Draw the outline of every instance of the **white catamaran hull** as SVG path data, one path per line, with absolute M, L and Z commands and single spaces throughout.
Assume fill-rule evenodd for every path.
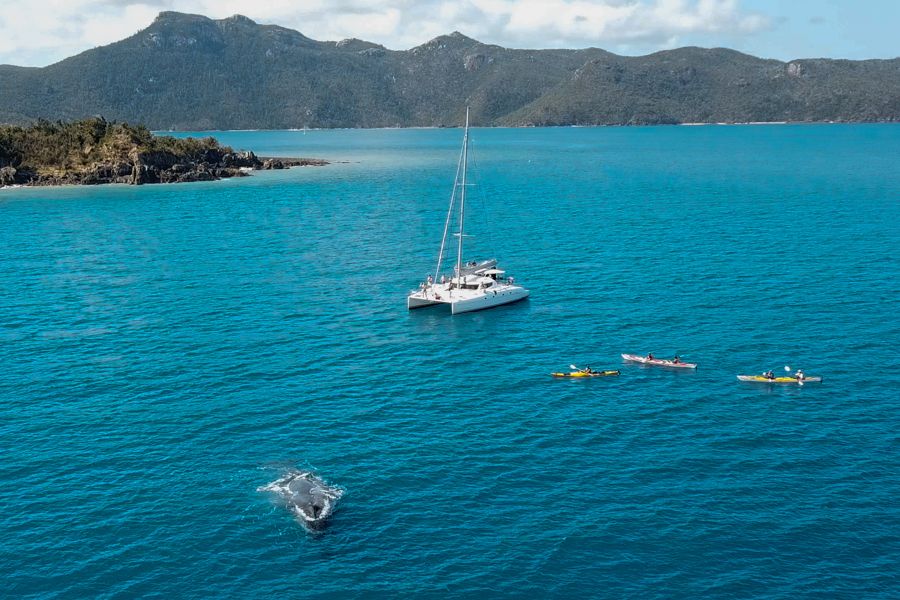
M 436 285 L 424 290 L 420 289 L 408 296 L 408 306 L 409 310 L 442 304 L 450 305 L 452 314 L 456 314 L 481 310 L 519 301 L 528 297 L 529 291 L 521 286 L 513 285 L 500 285 L 484 290 L 455 290 L 451 291 Z
M 475 311 L 494 307 L 519 301 L 528 297 L 529 291 L 519 286 L 509 286 L 505 289 L 503 288 L 493 291 L 486 291 L 479 295 L 469 298 L 463 298 L 451 303 L 451 313 L 456 314 Z
M 432 299 L 423 295 L 422 291 L 412 293 L 408 297 L 408 309 L 424 308 L 425 307 L 443 303 L 441 301 Z

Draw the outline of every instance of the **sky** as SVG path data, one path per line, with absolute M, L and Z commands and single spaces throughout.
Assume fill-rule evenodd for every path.
M 268 0 L 19 0 L 5 5 L 0 16 L 0 65 L 45 66 L 94 47 L 109 44 L 129 36 L 150 25 L 160 11 L 169 10 L 203 15 L 218 19 L 240 13 L 260 23 L 282 25 L 317 40 L 337 40 L 354 37 L 382 44 L 394 50 L 406 50 L 440 35 L 459 31 L 482 42 L 517 48 L 581 48 L 591 46 L 626 55 L 638 55 L 683 46 L 728 47 L 757 56 L 785 60 L 820 57 L 859 59 L 900 57 L 900 0 Z

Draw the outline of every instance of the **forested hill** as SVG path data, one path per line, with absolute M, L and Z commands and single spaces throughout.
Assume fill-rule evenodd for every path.
M 90 50 L 42 69 L 0 65 L 0 122 L 21 123 L 41 118 L 70 120 L 98 114 L 110 119 L 142 122 L 155 129 L 197 130 L 251 128 L 427 126 L 459 125 L 467 103 L 476 125 L 647 124 L 693 122 L 810 121 L 900 121 L 900 59 L 855 61 L 822 59 L 764 60 L 727 49 L 684 48 L 638 57 L 622 57 L 594 48 L 578 50 L 520 50 L 484 44 L 455 32 L 406 51 L 395 51 L 357 39 L 322 43 L 280 26 L 260 25 L 240 15 L 217 21 L 201 16 L 164 12 L 147 28 L 120 42 Z
M 220 145 L 214 138 L 195 139 L 153 135 L 146 127 L 110 122 L 98 117 L 68 123 L 40 120 L 29 126 L 0 125 L 0 187 L 15 185 L 46 185 L 123 183 L 129 184 L 192 182 L 242 176 L 255 169 L 280 169 L 293 166 L 324 165 L 325 161 L 318 159 L 273 158 L 262 160 L 250 151 L 235 152 L 229 147 Z

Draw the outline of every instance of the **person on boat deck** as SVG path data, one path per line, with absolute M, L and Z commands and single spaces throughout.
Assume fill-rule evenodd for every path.
M 509 275 L 508 280 L 509 285 L 513 285 L 514 283 L 514 279 L 511 275 L 510 277 Z
M 795 375 L 799 382 L 806 378 L 802 370 L 798 369 L 795 374 Z
M 433 279 L 431 275 L 428 275 L 427 280 L 427 284 L 429 288 L 433 283 Z
M 445 275 L 441 275 L 440 283 L 442 284 L 442 285 L 446 283 L 446 279 Z

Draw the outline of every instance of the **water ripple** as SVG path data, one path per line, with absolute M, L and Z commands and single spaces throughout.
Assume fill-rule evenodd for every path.
M 456 131 L 283 132 L 225 133 L 225 143 L 259 148 L 354 159 L 352 163 L 261 174 L 246 180 L 172 186 L 2 190 L 0 213 L 0 444 L 7 452 L 0 466 L 0 562 L 9 595 L 26 597 L 253 596 L 417 596 L 890 598 L 900 560 L 897 463 L 900 273 L 891 249 L 900 247 L 896 127 L 886 126 L 477 130 L 481 182 L 487 196 L 472 214 L 472 245 L 495 255 L 533 291 L 529 302 L 451 318 L 430 310 L 406 312 L 403 296 L 432 265 L 459 140 Z M 313 537 L 257 490 L 279 469 L 311 470 L 347 490 L 327 532 Z M 799 388 L 741 384 L 734 375 L 787 365 L 827 376 L 824 384 Z M 700 362 L 697 372 L 673 372 L 621 362 L 620 353 L 651 351 Z M 547 375 L 571 364 L 620 369 L 620 377 L 556 382 Z

